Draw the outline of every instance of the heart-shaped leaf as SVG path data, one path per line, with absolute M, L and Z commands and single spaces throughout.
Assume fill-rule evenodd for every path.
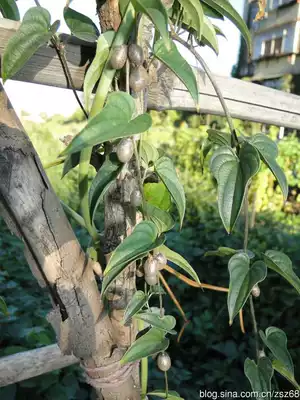
M 231 22 L 235 24 L 240 31 L 246 41 L 249 51 L 251 51 L 252 46 L 252 42 L 251 35 L 247 26 L 244 20 L 239 14 L 232 6 L 228 0 L 201 0 L 201 2 L 206 4 L 218 13 L 228 18 Z
M 69 7 L 64 7 L 64 18 L 66 23 L 72 34 L 82 40 L 90 42 L 95 42 L 100 35 L 100 33 L 97 27 L 91 19 L 85 15 L 80 13 Z
M 261 357 L 263 358 L 259 358 L 257 365 L 256 365 L 255 361 L 251 360 L 248 357 L 245 361 L 244 366 L 244 371 L 246 376 L 250 382 L 253 392 L 256 392 L 261 395 L 255 398 L 258 400 L 262 399 L 261 394 L 262 392 L 267 393 L 265 392 L 271 391 L 271 380 L 274 372 L 273 370 L 272 363 L 269 358 L 265 357 Z
M 272 353 L 276 359 L 280 361 L 287 371 L 294 377 L 294 367 L 292 359 L 289 352 L 287 348 L 287 337 L 284 331 L 278 328 L 274 327 L 268 327 L 265 332 L 265 334 L 261 331 L 259 332 L 262 340 Z
M 134 319 L 142 320 L 143 321 L 155 328 L 162 330 L 167 333 L 176 334 L 176 331 L 173 330 L 176 324 L 176 321 L 174 317 L 170 315 L 165 316 L 161 317 L 155 313 L 151 312 L 142 312 L 144 313 L 139 313 L 134 315 Z
M 158 175 L 165 185 L 169 191 L 177 207 L 179 213 L 180 221 L 180 225 L 182 226 L 184 215 L 185 213 L 186 201 L 183 187 L 178 178 L 175 168 L 171 159 L 165 156 L 158 159 L 154 164 L 155 170 Z
M 297 291 L 300 295 L 300 280 L 293 270 L 292 262 L 289 257 L 285 254 L 281 252 L 273 250 L 268 250 L 264 255 L 263 253 L 264 260 L 268 267 L 276 272 L 285 278 Z
M 246 142 L 241 145 L 239 157 L 235 154 L 234 150 L 228 146 L 219 147 L 212 155 L 210 166 L 212 172 L 218 183 L 218 200 L 219 212 L 224 226 L 228 233 L 231 232 L 239 215 L 243 203 L 246 187 L 253 176 L 258 172 L 260 165 L 260 160 L 258 152 L 253 146 Z
M 109 54 L 109 50 L 112 44 L 113 40 L 115 36 L 115 31 L 107 31 L 100 36 L 97 42 L 96 54 L 94 58 L 85 75 L 83 88 L 84 94 L 84 101 L 86 109 L 89 111 L 91 106 L 91 95 L 93 90 L 96 83 L 99 79 L 101 75 L 104 66 Z
M 171 197 L 169 192 L 164 183 L 162 182 L 158 182 L 160 183 L 146 183 L 143 188 L 144 190 L 144 195 L 145 199 L 148 203 L 165 211 L 169 211 L 172 205 Z
M 124 323 L 127 323 L 136 313 L 140 311 L 147 302 L 148 300 L 148 296 L 144 292 L 139 290 L 134 295 L 129 302 L 125 311 L 123 321 L 124 319 Z
M 127 351 L 124 355 L 120 362 L 122 365 L 129 362 L 133 362 L 141 359 L 163 351 L 167 349 L 169 345 L 169 340 L 165 336 L 166 332 L 156 328 L 151 328 L 148 332 L 136 340 Z
M 132 3 L 137 12 L 141 12 L 147 15 L 153 23 L 163 39 L 167 47 L 171 43 L 169 39 L 168 28 L 168 14 L 166 9 L 161 0 L 131 0 Z
M 105 107 L 94 117 L 90 119 L 88 123 L 83 129 L 72 141 L 62 153 L 64 155 L 78 152 L 87 147 L 93 146 L 107 141 L 130 136 L 143 132 L 149 129 L 152 122 L 151 117 L 147 114 L 142 114 L 131 120 L 135 107 L 133 98 L 127 93 L 119 91 L 110 94 Z
M 221 256 L 219 257 L 231 256 L 237 253 L 237 250 L 231 248 L 225 247 L 220 247 L 216 250 L 212 251 L 208 251 L 205 253 L 205 257 L 210 256 Z
M 281 167 L 277 164 L 276 159 L 278 155 L 278 149 L 277 144 L 264 134 L 258 134 L 251 138 L 250 142 L 258 151 L 262 160 L 267 166 L 271 171 L 278 182 L 282 192 L 285 201 L 287 199 L 288 191 L 288 185 L 286 177 Z
M 235 316 L 237 315 L 244 305 L 248 298 L 254 286 L 265 279 L 267 274 L 267 268 L 264 262 L 260 261 L 255 262 L 250 268 L 250 261 L 249 256 L 245 253 L 238 253 L 233 255 L 229 261 L 228 267 L 230 275 L 230 282 L 227 302 L 229 314 L 229 324 L 231 325 Z
M 289 382 L 293 384 L 296 389 L 300 390 L 300 386 L 295 379 L 293 374 L 288 370 L 287 369 L 282 362 L 277 359 L 272 361 L 272 366 L 274 369 L 275 370 L 288 380 Z
M 196 32 L 197 36 L 196 36 L 199 40 L 201 39 L 204 22 L 204 15 L 203 10 L 201 4 L 198 0 L 178 0 L 182 7 L 184 14 L 184 21 L 186 21 L 189 26 L 193 27 Z
M 32 7 L 25 14 L 19 29 L 8 41 L 1 60 L 2 64 L 1 69 L 3 82 L 15 75 L 41 46 L 47 43 L 52 36 L 51 25 L 51 17 L 48 11 L 42 7 Z
M 175 223 L 171 215 L 167 212 L 146 202 L 145 204 L 144 202 L 144 211 L 148 219 L 150 219 L 156 226 L 158 230 L 159 234 L 166 232 L 172 229 L 173 228 Z
M 77 153 L 73 153 L 66 157 L 63 168 L 62 177 L 63 178 L 67 173 L 78 165 L 80 161 L 80 154 L 78 151 Z
M 100 202 L 109 186 L 117 177 L 122 169 L 123 165 L 118 159 L 116 153 L 110 153 L 110 154 L 98 171 L 95 177 L 92 182 L 89 192 L 89 198 L 90 214 L 93 221 L 95 214 L 97 209 Z
M 199 98 L 198 93 L 198 86 L 196 77 L 192 68 L 191 67 L 177 49 L 176 45 L 172 41 L 170 48 L 167 48 L 163 40 L 158 40 L 154 46 L 154 51 L 155 57 L 159 59 L 171 69 L 183 83 L 186 87 L 190 93 L 195 103 L 198 109 Z
M 15 0 L 1 0 L 0 3 L 0 11 L 3 17 L 9 19 L 13 20 L 18 21 L 20 20 L 20 16 L 19 12 L 18 7 Z
M 177 392 L 173 391 L 168 391 L 168 395 L 165 391 L 166 390 L 155 390 L 155 391 L 147 393 L 147 395 L 153 396 L 156 397 L 160 397 L 161 399 L 176 400 L 184 400 Z
M 181 255 L 170 249 L 166 246 L 165 245 L 161 245 L 157 250 L 157 252 L 160 252 L 164 254 L 167 259 L 181 268 L 193 278 L 197 283 L 201 284 L 197 274 L 190 264 Z
M 161 245 L 164 241 L 164 237 L 158 238 L 158 231 L 154 223 L 150 221 L 143 221 L 136 226 L 131 235 L 130 235 L 124 239 L 113 252 L 111 256 L 108 264 L 104 272 L 104 278 L 102 286 L 102 293 L 104 294 L 110 284 L 123 270 L 130 263 L 148 254 L 148 252 Z

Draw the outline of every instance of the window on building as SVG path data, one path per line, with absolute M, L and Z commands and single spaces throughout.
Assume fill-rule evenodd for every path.
M 265 40 L 264 53 L 261 55 L 266 56 L 273 54 L 272 53 L 272 40 L 267 40 L 266 42 Z
M 283 38 L 281 37 L 274 39 L 274 54 L 277 55 L 281 54 L 282 50 L 282 48 Z
M 264 41 L 262 46 L 261 53 L 262 56 L 266 56 L 279 55 L 282 53 L 283 41 L 283 37 L 277 37 L 279 38 L 275 38 L 268 40 Z

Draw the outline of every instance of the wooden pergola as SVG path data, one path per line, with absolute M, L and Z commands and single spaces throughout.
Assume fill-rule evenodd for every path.
M 300 129 L 300 96 L 279 91 L 252 83 L 225 77 L 216 77 L 217 83 L 223 95 L 229 110 L 232 116 L 240 119 L 295 129 Z M 50 346 L 5 357 L 0 359 L 0 387 L 4 386 L 80 362 L 76 357 L 62 354 L 58 346 L 55 344 Z M 38 50 L 22 69 L 13 79 L 17 80 L 62 88 L 69 88 L 59 60 L 54 49 L 44 46 Z M 156 110 L 168 110 L 173 109 L 177 110 L 196 111 L 193 100 L 184 86 L 170 71 L 166 71 L 164 81 L 170 84 L 153 83 L 149 88 L 149 109 Z M 95 53 L 95 46 L 86 43 L 75 39 L 68 35 L 63 35 L 68 63 L 76 90 L 82 90 L 85 72 Z M 224 115 L 220 102 L 209 80 L 201 70 L 196 70 L 200 91 L 200 113 Z M 2 55 L 7 42 L 18 28 L 21 23 L 5 19 L 0 19 L 0 55 Z

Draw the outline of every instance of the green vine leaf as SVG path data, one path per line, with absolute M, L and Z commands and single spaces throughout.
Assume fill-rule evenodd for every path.
M 209 46 L 218 56 L 219 52 L 219 46 L 216 31 L 214 26 L 210 20 L 205 16 L 204 15 L 203 26 L 203 30 L 201 40 L 201 42 L 205 45 Z
M 139 147 L 140 155 L 141 159 L 144 161 L 145 165 L 145 167 L 148 167 L 150 163 L 155 163 L 159 157 L 159 154 L 157 149 L 150 143 L 143 139 L 140 142 L 140 149 Z
M 208 129 L 207 131 L 208 135 L 208 138 L 211 143 L 221 146 L 231 146 L 231 135 L 228 133 L 223 132 L 212 129 Z
M 165 333 L 176 334 L 176 331 L 173 330 L 176 324 L 176 320 L 173 316 L 169 315 L 161 317 L 155 313 L 151 312 L 142 312 L 144 313 L 139 313 L 134 315 L 134 319 L 142 320 L 143 321 L 155 328 L 159 329 L 165 332 Z
M 142 309 L 147 302 L 148 300 L 148 296 L 144 292 L 139 290 L 134 294 L 132 298 L 128 304 L 124 314 L 124 319 L 123 317 L 124 324 L 125 324 L 137 313 Z
M 218 13 L 228 18 L 233 24 L 237 26 L 244 38 L 247 44 L 250 53 L 252 47 L 252 42 L 251 35 L 247 26 L 244 20 L 239 14 L 232 6 L 228 0 L 201 0 L 201 2 L 206 4 Z
M 265 332 L 261 331 L 259 333 L 263 342 L 267 346 L 274 356 L 291 375 L 294 380 L 294 367 L 292 359 L 289 352 L 287 348 L 287 337 L 284 331 L 278 328 L 274 327 L 268 327 Z
M 210 17 L 215 19 L 224 20 L 224 16 L 219 12 L 215 9 L 211 7 L 204 3 L 202 3 L 202 6 L 205 16 Z
M 68 172 L 74 168 L 79 164 L 80 160 L 80 154 L 78 151 L 77 153 L 73 153 L 66 157 L 63 168 L 62 177 L 63 178 Z
M 64 7 L 64 18 L 67 25 L 73 35 L 82 40 L 89 42 L 95 42 L 100 35 L 100 33 L 97 27 L 91 19 L 85 15 L 76 11 L 69 7 Z
M 169 345 L 169 340 L 165 336 L 166 332 L 156 328 L 151 328 L 148 332 L 136 340 L 127 351 L 124 355 L 120 362 L 122 366 L 124 364 L 129 362 L 133 362 L 152 355 L 163 351 L 167 349 Z
M 169 39 L 168 26 L 168 14 L 166 9 L 161 0 L 131 0 L 132 3 L 136 11 L 146 14 L 153 23 L 163 39 L 166 46 L 169 47 L 171 43 Z
M 1 69 L 3 82 L 15 75 L 42 45 L 46 44 L 52 36 L 51 23 L 51 17 L 48 11 L 42 7 L 32 7 L 25 14 L 19 29 L 9 40 L 4 51 L 1 62 L 2 62 Z
M 193 27 L 196 32 L 197 36 L 198 39 L 201 40 L 204 22 L 204 13 L 201 4 L 198 0 L 178 0 L 181 5 L 183 10 L 184 10 L 184 19 L 188 24 L 189 26 Z
M 250 268 L 250 257 L 245 253 L 237 253 L 229 259 L 228 267 L 230 275 L 230 282 L 227 302 L 229 314 L 229 324 L 232 325 L 233 320 L 245 304 L 254 286 L 265 279 L 267 275 L 267 268 L 264 262 L 260 261 L 256 261 Z
M 1 0 L 0 3 L 0 11 L 4 19 L 5 18 L 13 20 L 18 21 L 20 20 L 20 16 L 19 12 L 18 7 L 15 0 Z
M 110 153 L 109 155 L 100 168 L 92 182 L 89 192 L 89 203 L 91 219 L 93 220 L 97 209 L 111 183 L 116 179 L 122 169 L 123 165 L 118 159 L 116 153 Z
M 246 376 L 250 382 L 252 390 L 259 393 L 271 391 L 271 381 L 274 372 L 273 368 L 272 363 L 268 357 L 259 358 L 257 365 L 254 360 L 246 359 L 244 365 L 244 371 Z M 259 400 L 262 398 L 259 396 L 255 398 Z
M 85 75 L 83 88 L 84 94 L 84 103 L 87 111 L 89 111 L 91 107 L 91 97 L 93 89 L 96 83 L 99 79 L 106 61 L 109 55 L 109 51 L 116 33 L 113 31 L 107 31 L 100 36 L 97 42 L 96 54 L 92 62 Z
M 149 203 L 145 202 L 144 205 L 144 211 L 146 215 L 156 226 L 159 233 L 160 234 L 166 232 L 170 230 L 174 227 L 175 223 L 171 215 L 167 212 L 157 207 L 156 207 Z
M 300 386 L 295 379 L 293 374 L 288 370 L 287 369 L 280 360 L 277 359 L 272 361 L 272 365 L 274 369 L 275 370 L 279 373 L 291 383 L 292 383 L 295 388 L 299 390 L 300 390 Z
M 152 392 L 147 393 L 147 395 L 156 397 L 160 397 L 161 399 L 176 400 L 184 400 L 177 392 L 173 391 L 168 391 L 168 395 L 164 390 L 160 389 L 162 390 L 156 390 Z
M 258 152 L 253 146 L 246 142 L 241 145 L 239 157 L 238 158 L 233 149 L 228 146 L 219 147 L 213 154 L 211 158 L 210 168 L 218 183 L 218 204 L 220 216 L 227 232 L 230 233 L 232 230 L 240 213 L 244 198 L 246 188 L 252 177 L 258 172 L 260 165 L 260 160 Z
M 281 167 L 277 164 L 276 159 L 278 155 L 278 149 L 277 144 L 264 134 L 257 134 L 249 141 L 258 151 L 262 160 L 271 171 L 278 182 L 280 187 L 285 201 L 287 199 L 288 191 L 288 185 L 286 177 Z
M 264 260 L 268 267 L 276 272 L 286 279 L 297 291 L 300 295 L 300 280 L 293 270 L 292 262 L 289 257 L 285 254 L 281 252 L 273 250 L 268 250 L 263 256 Z
M 0 298 L 0 312 L 6 316 L 10 315 L 9 314 L 8 311 L 7 306 L 3 297 L 1 295 Z
M 185 212 L 186 202 L 184 190 L 182 185 L 178 178 L 175 168 L 171 159 L 165 156 L 158 159 L 154 164 L 155 170 L 158 175 L 165 185 L 169 191 L 177 207 L 180 219 L 180 225 L 182 226 L 184 216 Z
M 91 118 L 87 124 L 62 153 L 61 155 L 66 155 L 78 152 L 87 147 L 90 147 L 104 142 L 134 135 L 146 131 L 151 127 L 152 120 L 149 114 L 142 114 L 135 118 L 131 119 L 135 110 L 135 106 L 133 98 L 127 93 L 119 91 L 120 92 L 114 92 L 109 95 L 106 105 L 95 117 Z
M 171 69 L 183 83 L 186 87 L 190 93 L 195 103 L 198 109 L 199 101 L 198 86 L 196 77 L 194 71 L 177 49 L 176 45 L 172 41 L 170 47 L 168 49 L 163 40 L 158 40 L 154 46 L 154 51 L 155 57 L 159 59 Z
M 160 183 L 146 183 L 143 188 L 144 190 L 144 195 L 145 199 L 148 203 L 165 211 L 169 211 L 172 205 L 171 196 L 169 192 L 163 182 L 158 182 Z
M 167 259 L 178 266 L 191 276 L 193 280 L 200 284 L 202 284 L 201 283 L 197 274 L 190 264 L 181 255 L 170 249 L 166 246 L 165 245 L 161 245 L 157 250 L 159 252 L 163 253 Z
M 102 287 L 102 295 L 104 295 L 109 285 L 124 269 L 127 266 L 132 262 L 142 258 L 155 248 L 161 245 L 165 241 L 164 237 L 158 237 L 158 231 L 154 223 L 150 221 L 141 221 L 134 229 L 131 235 L 130 235 L 124 239 L 113 252 L 104 273 L 104 277 Z
M 237 253 L 238 251 L 234 249 L 226 247 L 220 247 L 216 250 L 212 251 L 207 251 L 204 256 L 206 257 L 211 256 L 218 256 L 220 257 L 231 256 Z

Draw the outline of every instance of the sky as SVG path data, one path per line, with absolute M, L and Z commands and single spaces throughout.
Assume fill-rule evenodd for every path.
M 18 114 L 23 110 L 31 114 L 37 119 L 40 113 L 46 113 L 50 116 L 59 113 L 67 116 L 73 113 L 78 107 L 74 96 L 70 90 L 20 82 L 10 80 L 5 83 L 5 88 Z M 238 29 L 228 20 L 223 21 L 214 21 L 223 31 L 227 39 L 219 36 L 219 42 L 220 52 L 218 58 L 210 48 L 201 48 L 201 54 L 213 72 L 218 75 L 229 76 L 231 72 L 232 66 L 236 63 L 240 42 L 240 35 Z M 65 0 L 40 0 L 41 5 L 49 10 L 53 22 L 59 18 L 61 22 L 59 32 L 70 33 L 63 19 L 63 8 L 65 4 Z M 99 26 L 98 19 L 95 8 L 95 0 L 73 0 L 71 4 L 72 8 L 87 15 Z M 35 6 L 34 0 L 18 0 L 17 3 L 22 17 L 29 8 Z M 242 16 L 244 0 L 229 0 L 235 8 Z M 184 49 L 182 53 L 189 63 L 193 65 L 197 65 L 196 60 Z

